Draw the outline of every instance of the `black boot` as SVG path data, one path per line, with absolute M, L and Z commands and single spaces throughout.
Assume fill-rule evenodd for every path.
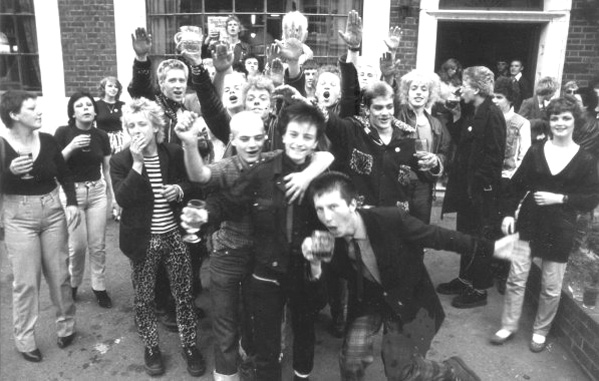
M 160 350 L 158 346 L 150 348 L 146 347 L 144 356 L 145 364 L 145 370 L 150 376 L 154 376 L 163 374 L 165 370 Z
M 184 347 L 183 348 L 182 354 L 187 363 L 187 370 L 190 375 L 195 377 L 199 377 L 205 373 L 206 369 L 205 361 L 202 355 L 197 346 L 193 345 L 194 346 Z

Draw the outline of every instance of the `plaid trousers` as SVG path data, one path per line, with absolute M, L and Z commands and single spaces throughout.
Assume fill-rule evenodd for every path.
M 385 316 L 381 313 L 372 312 L 353 319 L 349 322 L 339 360 L 342 381 L 356 381 L 366 379 L 365 374 L 366 367 L 374 361 L 373 345 L 375 336 L 382 326 L 384 327 L 382 350 L 382 357 L 385 369 L 385 375 L 389 381 L 438 381 L 451 379 L 452 370 L 445 363 L 428 360 L 424 358 L 430 346 L 434 334 L 428 337 L 409 334 L 404 333 L 404 325 L 400 320 Z

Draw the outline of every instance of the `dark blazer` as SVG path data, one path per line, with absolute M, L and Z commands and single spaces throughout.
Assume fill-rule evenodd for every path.
M 424 264 L 421 251 L 409 248 L 412 244 L 423 247 L 452 251 L 468 255 L 492 255 L 494 245 L 489 241 L 476 239 L 463 233 L 426 224 L 396 207 L 378 207 L 367 209 L 357 209 L 364 221 L 370 243 L 374 252 L 381 277 L 383 297 L 387 305 L 396 316 L 400 317 L 404 325 L 412 321 L 424 311 L 434 322 L 434 331 L 438 330 L 445 316 L 440 302 Z M 355 287 L 356 273 L 348 256 L 347 245 L 343 237 L 335 241 L 335 251 L 331 264 L 333 270 L 349 280 L 351 287 Z M 374 290 L 365 288 L 364 300 L 378 299 L 381 295 L 368 295 L 366 290 Z
M 528 98 L 532 96 L 533 94 L 532 88 L 529 81 L 523 76 L 521 76 L 519 80 L 516 81 L 518 84 L 520 92 L 520 98 L 517 103 L 514 104 L 514 108 L 517 113 L 519 113 L 519 111 L 523 102 L 523 100 Z
M 545 120 L 545 112 L 540 108 L 537 96 L 532 97 L 524 100 L 518 113 L 530 121 L 531 125 L 531 143 L 544 139 L 547 137 L 549 129 L 549 125 L 547 120 Z
M 141 175 L 132 169 L 133 161 L 129 147 L 113 156 L 110 161 L 110 173 L 116 200 L 122 208 L 122 212 L 119 230 L 119 245 L 122 252 L 133 261 L 140 261 L 144 259 L 151 234 L 151 223 L 154 201 L 154 196 L 145 166 Z M 178 145 L 167 143 L 158 144 L 158 152 L 163 180 L 165 184 L 178 184 L 186 195 L 191 189 L 191 184 L 188 180 L 186 175 L 182 148 Z M 173 201 L 170 205 L 173 209 L 175 217 L 178 221 L 182 204 Z
M 502 113 L 492 102 L 489 96 L 478 108 L 474 115 L 465 115 L 457 121 L 455 128 L 457 148 L 456 153 L 449 176 L 446 193 L 443 205 L 443 213 L 463 212 L 471 209 L 474 204 L 480 206 L 485 210 L 492 205 L 480 205 L 495 201 L 499 195 L 502 168 L 505 152 L 507 124 Z

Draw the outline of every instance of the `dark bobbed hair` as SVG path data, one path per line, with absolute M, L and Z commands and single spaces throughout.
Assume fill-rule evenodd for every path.
M 104 78 L 100 82 L 99 86 L 100 94 L 100 98 L 104 98 L 105 94 L 106 94 L 105 89 L 106 86 L 108 82 L 113 82 L 115 83 L 118 90 L 118 91 L 115 98 L 118 102 L 122 93 L 122 89 L 123 89 L 122 85 L 115 76 L 108 76 Z
M 575 120 L 575 126 L 577 126 L 583 121 L 582 114 L 582 110 L 576 98 L 570 95 L 566 95 L 561 97 L 551 100 L 547 107 L 546 106 L 545 115 L 546 119 L 549 119 L 551 115 L 557 115 L 566 112 L 571 112 Z
M 494 93 L 498 93 L 503 95 L 512 105 L 517 104 L 520 99 L 520 89 L 518 85 L 512 78 L 504 77 L 499 77 L 495 82 L 494 89 Z
M 89 93 L 85 91 L 81 90 L 74 93 L 70 98 L 68 102 L 67 108 L 68 118 L 68 125 L 75 125 L 74 108 L 74 103 L 78 101 L 79 99 L 87 97 L 90 99 L 93 105 L 96 116 L 98 113 L 98 109 L 97 104 L 93 96 Z
M 357 200 L 358 194 L 355 186 L 348 175 L 337 171 L 329 171 L 320 175 L 311 182 L 309 189 L 310 200 L 313 202 L 315 197 L 319 197 L 326 193 L 334 192 L 335 190 L 339 191 L 342 199 L 346 201 L 348 205 L 354 200 Z
M 242 62 L 244 66 L 244 70 L 245 68 L 245 64 L 246 60 L 251 59 L 256 59 L 258 63 L 258 72 L 261 73 L 263 72 L 264 68 L 263 62 L 261 58 L 261 57 L 258 56 L 252 53 L 250 53 L 244 57 Z
M 37 95 L 33 93 L 27 91 L 21 90 L 10 90 L 2 94 L 0 102 L 0 118 L 4 124 L 8 129 L 12 129 L 14 125 L 14 120 L 10 117 L 10 113 L 18 114 L 20 111 L 24 102 L 29 99 L 37 99 Z
M 326 121 L 321 111 L 314 106 L 301 102 L 296 102 L 284 108 L 280 118 L 280 122 L 281 134 L 284 135 L 286 131 L 287 127 L 290 122 L 307 123 L 314 125 L 317 130 L 317 140 L 320 140 L 324 135 Z
M 394 93 L 393 89 L 390 85 L 383 81 L 376 81 L 366 86 L 364 90 L 363 99 L 364 105 L 368 108 L 370 107 L 374 99 L 381 96 L 388 97 L 394 97 Z

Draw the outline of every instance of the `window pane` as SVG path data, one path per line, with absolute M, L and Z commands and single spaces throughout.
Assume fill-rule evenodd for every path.
M 289 1 L 279 0 L 267 0 L 267 11 L 270 13 L 285 13 L 291 10 L 291 5 Z
M 202 11 L 202 1 L 200 0 L 181 0 L 180 3 L 180 12 L 183 13 L 201 13 Z
M 3 0 L 1 1 L 0 2 L 0 12 L 3 13 L 13 13 L 14 11 L 14 0 Z
M 253 15 L 238 15 L 242 25 L 240 36 L 240 40 L 246 42 L 252 46 L 252 53 L 260 55 L 264 54 L 264 40 L 265 18 L 264 14 L 255 14 Z
M 345 49 L 345 45 L 338 37 L 338 30 L 343 30 L 345 27 L 346 17 L 323 16 L 309 16 L 309 34 L 306 42 L 313 50 L 315 56 L 331 56 L 335 57 L 341 54 Z
M 22 88 L 20 79 L 18 59 L 17 55 L 0 55 L 0 90 L 20 89 Z
M 40 75 L 39 60 L 38 56 L 21 56 L 21 68 L 23 88 L 27 90 L 40 90 L 41 88 Z
M 178 26 L 176 25 L 174 16 L 163 17 L 151 17 L 148 21 L 149 33 L 153 35 L 152 54 L 174 54 L 175 50 L 174 35 L 178 29 Z
M 205 11 L 208 12 L 232 12 L 233 9 L 232 4 L 232 0 L 205 0 Z
M 17 0 L 19 1 L 15 1 L 16 14 L 17 13 L 34 13 L 34 11 L 33 0 Z
M 17 19 L 17 35 L 18 49 L 20 53 L 37 53 L 38 50 L 37 45 L 35 19 L 33 16 L 18 16 Z
M 0 16 L 0 30 L 6 37 L 7 41 L 3 41 L 2 52 L 9 53 L 14 53 L 18 52 L 17 35 L 13 19 L 13 16 Z M 5 45 L 7 42 L 8 46 Z
M 330 0 L 307 0 L 303 2 L 303 5 L 300 10 L 304 13 L 309 13 L 326 14 L 330 12 L 331 8 L 330 4 Z M 338 1 L 333 1 L 336 3 Z
M 264 0 L 236 0 L 235 7 L 236 12 L 263 12 L 264 10 Z

